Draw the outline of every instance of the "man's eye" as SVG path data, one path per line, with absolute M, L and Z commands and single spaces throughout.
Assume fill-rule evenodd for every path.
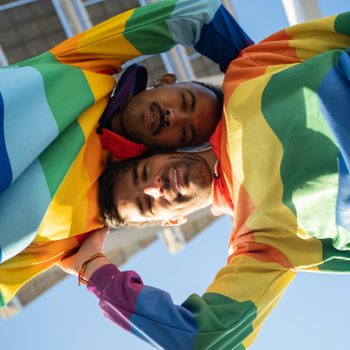
M 181 136 L 180 138 L 181 144 L 184 144 L 186 139 L 186 130 L 187 129 L 183 128 L 181 130 Z
M 186 109 L 186 101 L 185 96 L 186 95 L 182 94 L 182 108 L 184 112 Z
M 152 206 L 152 204 L 151 197 L 147 195 L 146 198 L 146 205 L 149 212 L 153 215 Z
M 147 181 L 148 179 L 148 175 L 147 170 L 145 164 L 143 167 L 142 175 L 143 181 Z

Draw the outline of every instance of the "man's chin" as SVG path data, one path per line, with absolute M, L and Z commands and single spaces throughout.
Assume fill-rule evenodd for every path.
M 196 208 L 192 211 L 195 211 L 203 208 L 210 204 L 211 192 L 212 185 L 211 181 L 209 181 L 201 179 L 200 183 L 197 181 L 193 191 L 195 199 L 194 203 L 191 205 Z
M 190 182 L 194 183 L 198 189 L 199 191 L 203 191 L 210 190 L 212 182 L 212 179 L 210 170 L 207 164 L 202 161 L 198 161 L 196 165 L 191 168 L 190 178 Z
M 144 135 L 141 133 L 135 133 L 135 131 L 136 130 L 132 129 L 132 125 L 131 127 L 125 129 L 126 138 L 129 140 L 139 144 L 147 144 L 144 142 L 145 138 Z M 131 130 L 131 132 L 128 131 Z

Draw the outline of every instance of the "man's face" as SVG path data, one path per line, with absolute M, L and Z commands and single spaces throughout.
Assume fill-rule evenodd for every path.
M 159 154 L 154 156 L 136 161 L 128 170 L 117 179 L 114 188 L 114 205 L 123 221 L 138 223 L 148 221 L 167 221 L 187 215 L 210 204 L 212 188 L 212 175 L 207 163 L 201 157 L 189 154 Z
M 174 149 L 184 147 L 198 145 L 206 141 L 208 141 L 216 126 L 217 122 L 217 97 L 211 90 L 198 84 L 187 82 L 188 83 L 169 84 L 146 90 L 132 97 L 128 102 L 122 113 L 122 123 L 125 131 L 129 138 L 137 142 L 143 143 L 147 145 Z

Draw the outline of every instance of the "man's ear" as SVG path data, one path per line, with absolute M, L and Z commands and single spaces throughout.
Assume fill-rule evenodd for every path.
M 183 224 L 187 222 L 187 217 L 182 216 L 178 216 L 176 217 L 175 217 L 166 221 L 163 221 L 161 224 L 161 226 L 178 226 Z
M 177 79 L 176 75 L 172 73 L 169 73 L 162 76 L 156 81 L 153 83 L 153 87 L 155 88 L 166 85 L 173 84 L 175 83 Z

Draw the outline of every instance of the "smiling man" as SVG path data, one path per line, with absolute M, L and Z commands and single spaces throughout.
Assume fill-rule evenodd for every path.
M 172 149 L 194 146 L 207 142 L 221 116 L 222 106 L 222 92 L 214 86 L 193 82 L 176 83 L 176 75 L 168 74 L 163 76 L 154 84 L 154 88 L 145 90 L 131 97 L 113 116 L 110 125 L 112 131 L 133 141 L 156 147 Z
M 165 154 L 159 154 L 151 157 L 112 163 L 104 172 L 100 179 L 100 185 L 99 202 L 102 214 L 108 224 L 114 228 L 125 224 L 130 226 L 159 224 L 166 225 L 175 225 L 184 223 L 187 215 L 212 203 L 213 171 L 216 162 L 216 158 L 212 151 L 207 151 L 193 154 L 187 153 L 181 153 L 169 155 Z
M 203 295 L 192 294 L 180 305 L 176 305 L 166 291 L 146 285 L 135 271 L 121 271 L 100 253 L 105 231 L 98 231 L 85 241 L 78 253 L 62 262 L 62 267 L 77 275 L 97 297 L 104 315 L 114 322 L 157 348 L 179 350 L 227 349 L 244 350 L 253 342 L 265 319 L 294 278 L 298 271 L 348 273 L 350 269 L 350 33 L 350 12 L 317 20 L 287 28 L 244 50 L 228 67 L 223 86 L 225 100 L 223 117 L 211 138 L 212 150 L 204 154 L 183 155 L 182 161 L 172 154 L 154 156 L 109 167 L 101 178 L 100 199 L 102 212 L 109 224 L 117 225 L 127 220 L 138 225 L 146 220 L 152 223 L 175 224 L 181 223 L 185 215 L 211 202 L 215 213 L 226 211 L 233 215 L 234 225 L 229 242 L 227 265 L 221 269 Z M 208 246 L 202 258 L 212 252 Z M 198 192 L 198 202 L 193 199 Z
M 111 153 L 117 160 L 142 154 L 151 147 L 174 148 L 193 146 L 207 141 L 217 122 L 221 109 L 216 92 L 200 84 L 191 82 L 175 84 L 175 75 L 165 75 L 153 88 L 147 89 L 147 71 L 142 67 L 133 64 L 121 76 L 116 87 L 114 74 L 121 72 L 122 66 L 127 61 L 142 55 L 151 55 L 167 51 L 177 44 L 192 45 L 220 65 L 221 70 L 225 72 L 232 56 L 237 56 L 242 48 L 252 43 L 250 39 L 218 0 L 166 0 L 128 11 L 104 22 L 59 44 L 50 50 L 30 59 L 0 69 L 0 275 L 0 307 L 8 302 L 22 285 L 35 276 L 51 267 L 65 255 L 80 245 L 86 233 L 103 226 L 97 202 L 99 178 Z M 219 38 L 224 39 L 227 45 L 224 50 L 217 46 Z M 211 40 L 202 36 L 208 32 Z

